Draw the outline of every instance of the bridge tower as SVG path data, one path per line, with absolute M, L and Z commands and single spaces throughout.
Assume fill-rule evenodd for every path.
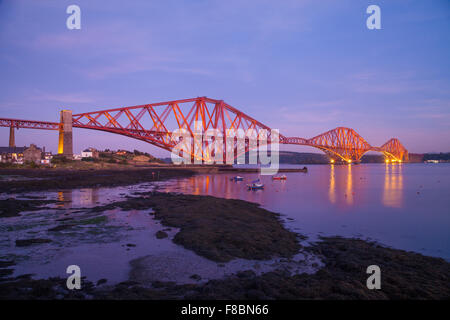
M 9 143 L 9 147 L 15 147 L 15 136 L 14 125 L 15 124 L 11 123 L 10 130 Z
M 73 145 L 72 122 L 72 110 L 62 110 L 60 113 L 60 121 L 59 136 L 58 153 L 64 156 L 69 159 L 73 159 Z

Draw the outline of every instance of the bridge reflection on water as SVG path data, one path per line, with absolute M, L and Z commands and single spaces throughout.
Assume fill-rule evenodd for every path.
M 383 194 L 383 205 L 391 207 L 401 207 L 403 200 L 403 183 L 402 164 L 396 165 L 392 165 L 386 164 L 384 183 Z
M 241 199 L 259 203 L 263 205 L 275 204 L 286 200 L 294 205 L 305 205 L 301 199 L 311 202 L 318 201 L 322 203 L 327 202 L 332 205 L 338 207 L 359 206 L 372 203 L 378 198 L 378 202 L 387 207 L 402 207 L 403 199 L 403 186 L 402 163 L 390 163 L 376 166 L 382 167 L 381 174 L 373 174 L 373 165 L 333 165 L 325 166 L 309 166 L 310 174 L 296 173 L 286 173 L 288 181 L 272 181 L 270 176 L 259 176 L 265 185 L 265 190 L 249 191 L 245 187 L 247 183 L 254 179 L 258 178 L 257 174 L 240 173 L 244 178 L 244 182 L 235 182 L 231 180 L 232 174 L 219 174 L 201 175 L 170 182 L 162 190 L 169 192 L 180 192 L 198 195 L 210 195 L 220 197 Z M 306 199 L 302 196 L 306 194 L 313 196 Z M 324 190 L 328 190 L 328 196 L 324 196 Z
M 400 208 L 403 204 L 403 163 L 390 163 L 384 165 L 381 174 L 373 174 L 372 166 L 358 165 L 341 165 L 309 166 L 310 173 L 285 173 L 288 177 L 287 181 L 273 181 L 270 176 L 260 176 L 248 173 L 239 173 L 244 177 L 244 181 L 235 182 L 231 180 L 234 174 L 214 174 L 200 175 L 164 182 L 161 189 L 167 192 L 180 192 L 198 195 L 210 195 L 219 197 L 240 199 L 267 205 L 289 204 L 295 206 L 304 206 L 308 203 L 320 202 L 323 206 L 326 202 L 335 207 L 343 209 L 352 206 L 361 206 L 372 203 L 377 202 L 386 207 Z M 89 188 L 71 190 L 62 190 L 57 193 L 57 198 L 60 202 L 57 207 L 64 208 L 69 208 L 75 204 L 79 207 L 97 205 L 103 189 Z M 245 184 L 259 177 L 265 185 L 265 190 L 248 191 Z M 326 196 L 323 190 L 329 190 Z
M 72 208 L 74 205 L 82 207 L 85 206 L 91 206 L 97 204 L 99 197 L 100 189 L 96 188 L 82 188 L 84 189 L 64 190 L 57 192 L 57 199 L 59 202 L 57 205 L 58 208 Z

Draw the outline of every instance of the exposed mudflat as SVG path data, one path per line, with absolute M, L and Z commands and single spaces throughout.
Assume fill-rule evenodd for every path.
M 266 260 L 274 256 L 289 257 L 297 253 L 301 246 L 298 241 L 298 235 L 285 229 L 277 214 L 261 208 L 256 204 L 240 200 L 226 199 L 209 196 L 199 196 L 154 192 L 138 193 L 138 197 L 130 197 L 125 201 L 112 203 L 105 206 L 93 208 L 94 211 L 102 211 L 118 207 L 124 210 L 138 209 L 142 210 L 151 208 L 156 219 L 161 221 L 163 225 L 180 229 L 173 239 L 175 243 L 193 251 L 199 255 L 217 262 L 226 262 L 236 258 Z
M 31 283 L 41 283 L 45 279 L 63 278 L 68 264 L 80 265 L 86 282 L 105 284 L 114 286 L 125 281 L 134 281 L 147 288 L 152 287 L 155 281 L 169 282 L 178 285 L 194 284 L 199 285 L 215 279 L 220 279 L 248 270 L 258 275 L 280 269 L 293 274 L 316 272 L 321 263 L 314 255 L 305 251 L 299 243 L 301 236 L 285 229 L 279 215 L 260 208 L 257 204 L 236 200 L 229 200 L 212 197 L 187 196 L 156 192 L 159 182 L 150 182 L 133 186 L 93 189 L 77 189 L 59 192 L 51 191 L 37 191 L 0 195 L 0 203 L 13 204 L 4 208 L 6 212 L 15 213 L 2 218 L 0 242 L 0 282 L 18 281 L 24 285 Z
M 100 187 L 111 187 L 128 185 L 151 181 L 165 180 L 176 177 L 188 176 L 194 174 L 193 171 L 177 168 L 150 168 L 126 167 L 122 169 L 94 169 L 86 170 L 52 169 L 0 169 L 0 176 L 4 177 L 0 181 L 0 193 L 12 193 L 36 191 L 51 190 L 59 190 L 79 188 Z
M 81 173 L 71 172 L 52 174 L 39 181 L 16 179 L 0 183 L 3 193 L 0 197 L 0 299 L 450 299 L 450 263 L 442 259 L 385 247 L 369 241 L 336 237 L 324 237 L 314 243 L 307 243 L 302 235 L 287 229 L 279 214 L 264 209 L 251 202 L 213 197 L 156 192 L 158 184 L 147 170 L 126 171 L 122 173 L 99 171 Z M 71 291 L 66 288 L 65 268 L 71 264 L 81 264 L 84 277 L 81 290 Z M 366 286 L 367 275 L 366 270 L 369 265 L 378 265 L 381 269 L 381 290 L 369 290 Z M 81 185 L 97 185 L 114 186 L 118 184 L 123 187 L 92 189 L 76 189 Z M 65 181 L 70 191 L 55 191 L 55 181 Z M 160 173 L 160 179 L 175 176 L 182 171 Z M 141 179 L 147 182 L 139 185 L 128 185 Z M 15 192 L 6 189 L 7 183 L 14 188 Z
M 23 211 L 33 211 L 42 210 L 44 205 L 57 202 L 56 200 L 23 200 L 12 198 L 7 198 L 0 201 L 0 218 L 7 217 L 12 217 L 19 216 L 19 213 Z
M 259 275 L 252 271 L 242 271 L 219 280 L 211 280 L 205 283 L 180 285 L 173 282 L 152 281 L 150 286 L 132 280 L 113 285 L 103 282 L 94 283 L 84 280 L 82 290 L 72 291 L 65 289 L 65 279 L 57 278 L 42 280 L 32 280 L 27 276 L 1 280 L 0 285 L 0 297 L 18 299 L 243 299 L 410 299 L 450 299 L 450 264 L 442 259 L 426 257 L 419 254 L 382 247 L 376 244 L 356 239 L 332 238 L 324 238 L 307 249 L 324 257 L 325 265 L 313 274 L 305 273 L 293 275 L 282 268 Z M 368 290 L 366 286 L 366 267 L 371 264 L 378 264 L 382 271 L 382 290 Z

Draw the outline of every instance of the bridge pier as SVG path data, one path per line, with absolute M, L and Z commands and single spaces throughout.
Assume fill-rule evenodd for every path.
M 9 147 L 15 147 L 15 133 L 13 124 L 11 124 L 10 128 L 9 143 Z
M 72 110 L 62 110 L 60 113 L 60 121 L 59 136 L 58 153 L 69 159 L 73 159 L 73 145 L 72 122 Z

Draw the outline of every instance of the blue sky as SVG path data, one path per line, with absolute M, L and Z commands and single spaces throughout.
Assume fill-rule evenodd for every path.
M 295 0 L 289 1 L 187 1 L 49 0 L 0 0 L 0 117 L 58 121 L 58 111 L 65 108 L 77 113 L 102 109 L 201 96 L 222 99 L 285 135 L 308 138 L 338 126 L 352 127 L 373 145 L 377 146 L 396 136 L 412 152 L 450 151 L 450 0 L 333 1 Z M 75 153 L 86 147 L 139 149 L 162 157 L 169 154 L 146 143 L 111 134 L 75 128 Z M 17 146 L 35 143 L 57 152 L 57 132 L 20 129 L 16 134 Z M 71 4 L 79 4 L 82 14 L 82 30 L 66 29 L 66 7 Z M 366 9 L 371 3 L 381 7 L 381 30 L 368 30 L 366 26 Z M 0 145 L 7 145 L 9 130 L 1 127 Z M 312 152 L 308 147 L 289 147 L 289 150 Z

